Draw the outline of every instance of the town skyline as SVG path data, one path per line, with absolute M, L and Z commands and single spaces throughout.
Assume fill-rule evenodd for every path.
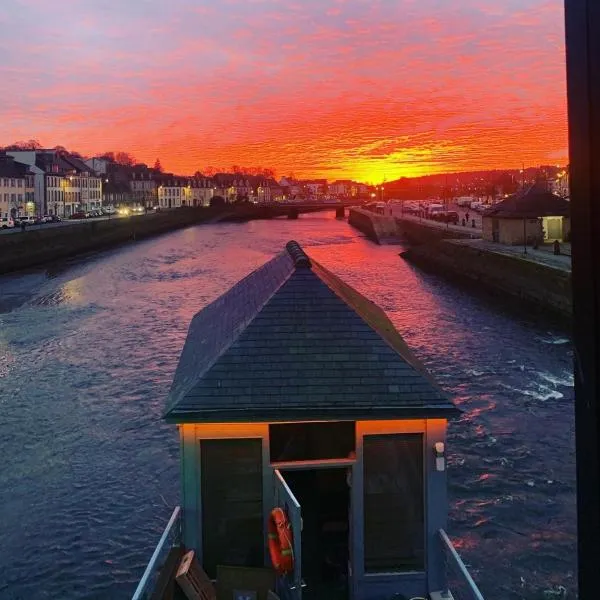
M 564 163 L 567 155 L 567 134 L 562 1 L 558 0 L 511 0 L 500 6 L 490 0 L 474 0 L 440 5 L 433 0 L 382 0 L 370 2 L 335 0 L 228 2 L 176 0 L 166 5 L 158 0 L 147 0 L 142 11 L 119 0 L 108 0 L 101 5 L 88 1 L 50 6 L 38 0 L 13 0 L 0 19 L 5 60 L 0 69 L 6 92 L 0 112 L 0 139 L 5 145 L 34 132 L 44 147 L 56 140 L 89 156 L 124 147 L 140 161 L 150 165 L 160 156 L 166 171 L 194 173 L 198 165 L 264 164 L 282 174 L 292 172 L 303 178 L 350 179 L 375 182 L 436 173 L 518 168 L 524 165 Z

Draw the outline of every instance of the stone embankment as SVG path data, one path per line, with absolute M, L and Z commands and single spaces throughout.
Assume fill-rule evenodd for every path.
M 453 281 L 474 285 L 506 300 L 517 300 L 523 308 L 535 311 L 541 310 L 567 320 L 572 317 L 571 278 L 570 262 L 567 257 L 555 257 L 545 252 L 531 250 L 527 256 L 523 256 L 520 250 L 481 240 L 481 230 L 443 224 L 414 217 L 396 217 L 380 215 L 367 210 L 351 208 L 348 222 L 376 243 L 404 242 L 411 247 L 400 255 L 419 267 L 443 276 Z
M 412 244 L 421 244 L 439 241 L 443 239 L 454 238 L 478 238 L 482 236 L 480 230 L 473 230 L 440 223 L 433 221 L 423 220 L 413 217 L 398 217 L 383 215 L 362 208 L 350 208 L 348 223 L 361 231 L 370 239 L 379 244 L 405 242 Z
M 486 289 L 497 296 L 517 300 L 529 309 L 541 309 L 568 320 L 572 317 L 571 271 L 567 260 L 564 265 L 531 255 L 523 256 L 513 253 L 507 253 L 491 248 L 489 244 L 480 240 L 441 240 L 437 242 L 412 247 L 401 254 L 405 259 L 422 268 L 450 278 L 455 281 L 474 284 L 480 289 Z
M 378 214 L 365 209 L 357 208 L 350 208 L 348 220 L 348 223 L 363 233 L 371 240 L 379 244 L 398 241 L 398 233 L 396 221 L 393 217 Z
M 80 222 L 63 226 L 42 228 L 23 232 L 0 235 L 0 273 L 23 269 L 92 251 L 104 249 L 128 242 L 142 239 L 192 225 L 226 218 L 223 208 L 193 208 L 189 207 L 174 210 L 124 218 L 116 218 L 104 220 L 84 220 Z

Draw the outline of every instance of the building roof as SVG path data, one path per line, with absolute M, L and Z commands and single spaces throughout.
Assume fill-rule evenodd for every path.
M 508 197 L 508 198 L 489 209 L 484 213 L 484 217 L 504 218 L 513 219 L 522 219 L 537 218 L 547 216 L 568 216 L 570 207 L 569 202 L 555 194 L 547 190 L 544 185 L 536 183 Z
M 171 422 L 201 422 L 337 420 L 448 417 L 458 412 L 451 400 L 433 383 L 382 310 L 307 256 L 296 242 L 288 242 L 286 250 L 246 277 L 226 293 L 195 315 L 191 323 L 169 396 L 165 418 Z
M 29 170 L 27 166 L 14 160 L 13 156 L 0 155 L 0 177 L 24 179 Z

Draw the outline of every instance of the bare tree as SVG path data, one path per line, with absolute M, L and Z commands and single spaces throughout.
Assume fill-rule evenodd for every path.
M 34 150 L 41 150 L 42 146 L 37 139 L 31 139 L 27 141 L 18 141 L 3 148 L 6 151 Z
M 136 164 L 136 159 L 132 155 L 127 152 L 120 151 L 115 153 L 115 162 L 122 165 L 128 166 L 132 166 Z
M 157 158 L 154 164 L 154 169 L 162 173 L 163 172 L 163 168 L 159 158 Z

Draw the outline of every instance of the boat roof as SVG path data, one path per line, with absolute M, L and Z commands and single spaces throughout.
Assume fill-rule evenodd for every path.
M 289 242 L 284 251 L 237 283 L 234 287 L 196 314 L 191 323 L 167 402 L 165 420 L 176 423 L 221 422 L 271 422 L 416 418 L 447 418 L 458 412 L 452 401 L 435 384 L 381 309 L 308 256 L 296 242 Z

